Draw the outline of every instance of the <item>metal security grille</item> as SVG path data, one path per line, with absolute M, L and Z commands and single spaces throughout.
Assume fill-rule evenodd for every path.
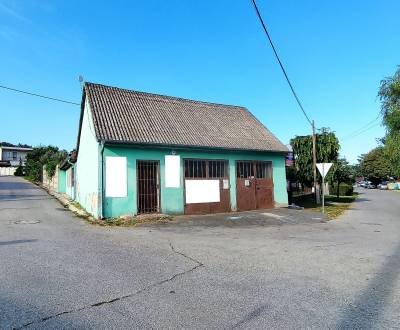
M 239 161 L 236 163 L 237 177 L 238 178 L 246 178 L 254 177 L 254 171 L 253 162 L 249 161 Z
M 226 178 L 228 173 L 227 168 L 227 162 L 223 160 L 208 160 L 188 159 L 184 159 L 185 178 L 205 178 L 203 179 L 212 178 Z
M 138 213 L 142 214 L 145 213 L 155 213 L 159 212 L 159 207 L 160 203 L 159 198 L 159 161 L 137 161 L 137 183 L 138 193 L 137 197 L 138 209 Z
M 272 164 L 269 162 L 257 162 L 255 163 L 256 167 L 256 178 L 269 179 L 273 178 L 272 177 Z

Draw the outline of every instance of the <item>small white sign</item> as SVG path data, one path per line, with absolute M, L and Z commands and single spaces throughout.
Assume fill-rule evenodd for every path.
M 127 197 L 127 157 L 112 157 L 106 156 L 106 169 L 105 167 L 106 174 L 106 197 Z
M 334 163 L 317 163 L 316 165 L 322 177 L 325 178 L 330 169 L 333 164 Z
M 227 179 L 223 179 L 223 189 L 229 189 L 229 180 Z
M 176 155 L 166 155 L 165 158 L 165 187 L 170 188 L 179 188 L 180 186 L 180 156 Z

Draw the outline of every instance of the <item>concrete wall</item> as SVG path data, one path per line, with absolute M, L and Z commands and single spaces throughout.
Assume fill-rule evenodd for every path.
M 79 149 L 78 158 L 76 164 L 76 201 L 80 203 L 89 213 L 96 217 L 99 215 L 99 173 L 100 169 L 99 164 L 99 144 L 96 139 L 93 124 L 92 117 L 88 102 L 86 100 L 82 124 L 79 145 Z
M 284 155 L 271 153 L 233 152 L 214 152 L 186 150 L 177 150 L 177 155 L 181 156 L 181 184 L 179 188 L 166 188 L 164 168 L 165 162 L 165 155 L 171 155 L 172 149 L 159 149 L 124 147 L 116 147 L 106 146 L 104 152 L 104 157 L 109 156 L 114 156 L 127 157 L 127 181 L 128 193 L 126 197 L 104 197 L 104 217 L 116 217 L 125 214 L 137 214 L 136 177 L 136 160 L 160 160 L 161 212 L 171 214 L 182 214 L 184 211 L 183 168 L 183 158 L 190 158 L 213 159 L 224 159 L 229 161 L 230 187 L 231 210 L 236 210 L 236 183 L 235 160 L 259 160 L 272 161 L 274 186 L 274 198 L 276 204 L 287 204 L 285 161 Z
M 15 171 L 16 171 L 17 167 L 0 167 L 0 176 L 7 176 L 14 175 Z
M 43 186 L 47 188 L 48 190 L 56 192 L 58 191 L 58 185 L 59 177 L 58 172 L 59 174 L 59 170 L 58 165 L 55 172 L 55 173 L 53 177 L 49 177 L 44 165 L 42 170 L 43 172 L 42 178 L 42 182 Z

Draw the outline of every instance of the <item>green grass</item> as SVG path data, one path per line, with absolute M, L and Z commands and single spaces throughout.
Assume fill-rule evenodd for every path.
M 334 219 L 338 217 L 344 213 L 351 205 L 357 197 L 357 193 L 354 193 L 353 196 L 338 196 L 340 197 L 329 195 L 325 197 L 325 212 L 326 216 L 330 219 Z M 317 212 L 322 212 L 322 205 L 316 204 L 314 198 L 312 194 L 309 195 L 301 196 L 293 198 L 295 204 L 303 207 L 307 210 Z
M 123 218 L 108 218 L 104 220 L 101 220 L 90 218 L 89 221 L 91 224 L 103 226 L 109 226 L 128 227 L 143 224 L 162 223 L 166 223 L 173 220 L 173 217 L 169 215 L 159 214 L 149 214 L 147 215 L 141 215 Z

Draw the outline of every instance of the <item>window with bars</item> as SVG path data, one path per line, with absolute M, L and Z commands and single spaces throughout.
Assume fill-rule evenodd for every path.
M 272 177 L 272 166 L 271 162 L 259 161 L 239 161 L 236 165 L 236 172 L 237 178 L 248 178 L 255 177 L 261 179 L 266 179 L 264 178 L 271 179 Z
M 253 163 L 250 161 L 238 161 L 236 165 L 237 178 L 245 178 L 254 177 L 254 172 Z
M 256 178 L 272 179 L 272 164 L 269 162 L 256 162 Z
M 228 173 L 227 168 L 227 162 L 223 160 L 212 160 L 190 159 L 184 159 L 185 173 L 185 178 L 226 178 Z

